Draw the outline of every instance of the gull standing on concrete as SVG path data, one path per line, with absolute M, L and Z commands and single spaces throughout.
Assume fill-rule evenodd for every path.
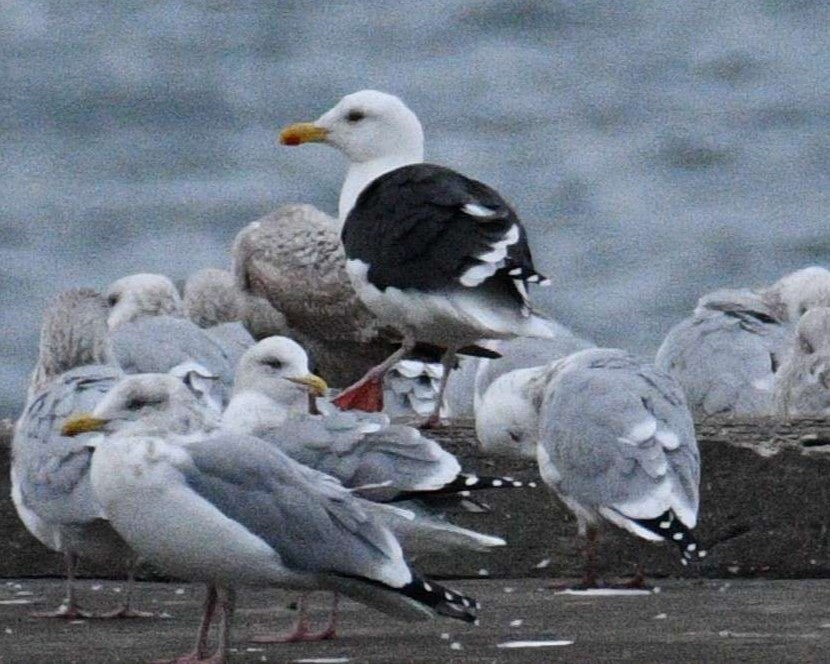
M 537 459 L 542 478 L 576 516 L 580 536 L 587 536 L 585 586 L 596 586 L 595 547 L 601 521 L 606 520 L 638 536 L 653 541 L 668 540 L 680 548 L 683 563 L 705 556 L 690 531 L 696 526 L 699 497 L 700 461 L 692 419 L 679 386 L 671 377 L 622 350 L 597 348 L 580 351 L 544 366 L 516 370 L 498 378 L 507 384 L 500 390 L 503 399 L 493 403 L 485 430 L 477 428 L 485 451 Z
M 99 617 L 126 617 L 144 615 L 129 608 L 135 555 L 109 524 L 92 492 L 89 477 L 91 452 L 86 446 L 86 437 L 72 438 L 61 435 L 61 426 L 75 410 L 91 410 L 124 374 L 119 368 L 111 363 L 107 345 L 107 308 L 104 300 L 96 291 L 84 288 L 65 291 L 47 308 L 42 328 L 38 362 L 33 373 L 26 406 L 16 424 L 12 444 L 11 484 L 13 502 L 24 525 L 45 546 L 64 555 L 67 574 L 67 597 L 58 610 L 38 615 L 71 619 L 96 616 L 80 608 L 75 593 L 74 582 L 79 558 L 101 564 L 123 561 L 130 569 L 128 588 L 122 609 Z
M 807 311 L 798 322 L 792 351 L 775 375 L 775 402 L 777 414 L 781 417 L 816 417 L 823 418 L 830 415 L 830 307 L 815 307 Z
M 446 383 L 458 350 L 482 339 L 521 336 L 553 337 L 549 322 L 531 310 L 526 286 L 548 282 L 534 269 L 524 229 L 513 210 L 496 191 L 447 168 L 423 163 L 423 131 L 416 115 L 396 97 L 368 89 L 347 96 L 315 122 L 291 125 L 283 130 L 280 140 L 287 145 L 321 141 L 338 149 L 349 158 L 350 166 L 340 194 L 339 211 L 347 270 L 357 295 L 382 323 L 395 328 L 404 336 L 401 347 L 335 401 L 343 408 L 377 408 L 381 381 L 385 372 L 422 340 L 445 348 L 442 358 L 444 370 L 438 400 L 427 424 L 437 424 Z
M 240 434 L 199 432 L 177 435 L 175 430 L 210 412 L 170 377 L 131 376 L 114 388 L 90 415 L 79 415 L 65 423 L 64 430 L 68 435 L 100 430 L 107 435 L 96 444 L 91 473 L 93 487 L 111 523 L 140 556 L 176 576 L 208 584 L 207 600 L 194 651 L 176 662 L 227 662 L 236 586 L 274 586 L 297 590 L 335 590 L 402 619 L 421 619 L 439 614 L 470 622 L 476 620 L 477 602 L 419 576 L 407 564 L 395 535 L 375 514 L 392 509 L 358 499 L 331 477 L 307 468 L 256 438 Z M 208 660 L 208 634 L 217 600 L 223 611 L 218 648 Z
M 478 478 L 463 474 L 456 458 L 417 430 L 408 426 L 392 425 L 385 414 L 341 412 L 321 404 L 328 414 L 309 416 L 309 394 L 319 402 L 326 393 L 326 382 L 309 371 L 307 355 L 300 345 L 288 338 L 273 337 L 261 341 L 243 355 L 236 372 L 233 396 L 222 418 L 223 430 L 254 435 L 275 446 L 296 461 L 336 478 L 358 496 L 379 502 L 388 502 L 421 497 L 427 506 L 436 493 L 443 498 L 453 491 L 467 494 L 473 489 L 522 484 L 508 478 Z M 503 539 L 456 526 L 423 509 L 417 509 L 416 519 L 396 519 L 391 526 L 410 558 L 433 553 L 468 552 L 486 552 L 506 544 Z M 336 636 L 337 602 L 335 598 L 328 626 L 320 633 L 310 632 L 304 595 L 299 601 L 299 612 L 294 630 L 288 635 L 263 635 L 256 637 L 256 642 L 285 642 L 312 641 Z M 461 497 L 462 506 L 473 501 Z M 407 509 L 415 509 L 418 505 L 406 504 Z

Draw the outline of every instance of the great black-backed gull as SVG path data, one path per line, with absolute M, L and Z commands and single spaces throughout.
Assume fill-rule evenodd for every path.
M 347 96 L 313 123 L 300 123 L 284 128 L 280 139 L 286 146 L 319 141 L 338 148 L 351 162 L 340 194 L 339 213 L 349 276 L 360 299 L 384 323 L 397 328 L 403 336 L 402 347 L 342 395 L 337 403 L 344 407 L 361 407 L 376 400 L 383 373 L 422 340 L 445 348 L 442 358 L 445 372 L 440 391 L 441 398 L 458 350 L 481 339 L 524 336 L 553 337 L 548 321 L 532 311 L 526 287 L 532 283 L 548 283 L 534 268 L 524 228 L 508 203 L 493 189 L 447 168 L 423 162 L 423 133 L 418 117 L 395 96 L 366 89 Z M 436 407 L 428 423 L 437 423 L 439 411 Z

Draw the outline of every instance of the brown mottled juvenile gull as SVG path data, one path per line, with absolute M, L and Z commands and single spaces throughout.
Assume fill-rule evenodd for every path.
M 342 151 L 351 162 L 340 194 L 339 213 L 347 272 L 358 297 L 381 322 L 397 330 L 403 337 L 401 347 L 337 398 L 336 403 L 344 408 L 376 409 L 382 380 L 386 371 L 422 341 L 442 347 L 444 371 L 436 404 L 427 424 L 437 424 L 447 380 L 458 350 L 487 338 L 511 338 L 515 336 L 554 336 L 547 321 L 532 310 L 527 293 L 528 284 L 548 282 L 534 270 L 524 227 L 510 206 L 496 191 L 447 168 L 423 163 L 423 131 L 417 117 L 398 97 L 372 90 L 365 90 L 347 96 L 313 123 L 298 123 L 282 130 L 281 141 L 288 145 L 319 141 Z
M 346 272 L 345 257 L 339 238 L 339 226 L 336 220 L 311 205 L 303 204 L 286 205 L 250 224 L 237 235 L 232 249 L 234 274 L 242 290 L 264 297 L 284 315 L 292 335 L 307 349 L 315 362 L 315 370 L 326 378 L 331 385 L 341 387 L 350 384 L 362 376 L 366 369 L 383 360 L 393 349 L 394 337 L 384 333 L 376 318 L 362 303 L 354 292 Z
M 192 419 L 201 409 L 191 394 L 170 391 L 163 400 L 156 393 L 172 380 L 162 375 L 155 386 L 137 385 L 135 375 L 118 384 L 90 415 L 74 417 L 65 427 L 73 433 L 95 430 L 107 434 L 96 446 L 91 472 L 93 486 L 111 523 L 140 556 L 177 577 L 208 583 L 208 597 L 194 652 L 176 661 L 196 662 L 208 659 L 207 637 L 217 599 L 223 611 L 218 648 L 208 661 L 227 661 L 236 590 L 239 585 L 281 587 L 294 590 L 335 590 L 401 619 L 418 620 L 438 614 L 471 622 L 476 619 L 477 602 L 418 575 L 406 562 L 396 536 L 377 515 L 393 509 L 360 500 L 332 478 L 298 464 L 272 446 L 245 434 L 198 432 L 182 435 L 170 432 L 171 423 Z
M 703 296 L 699 301 L 693 315 L 671 329 L 657 353 L 655 363 L 659 368 L 672 374 L 683 387 L 690 407 L 697 416 L 728 414 L 740 416 L 769 416 L 774 414 L 774 375 L 790 353 L 796 324 L 800 316 L 812 306 L 830 306 L 830 271 L 814 266 L 788 274 L 770 287 L 756 290 L 744 289 L 723 289 Z
M 808 310 L 800 319 L 797 326 L 792 351 L 776 373 L 775 380 L 775 404 L 777 414 L 782 417 L 812 417 L 823 418 L 830 415 L 830 307 L 815 307 Z
M 337 220 L 308 204 L 292 204 L 283 206 L 261 219 L 250 224 L 237 235 L 232 251 L 234 272 L 239 288 L 251 298 L 264 297 L 285 316 L 287 331 L 271 333 L 290 336 L 302 344 L 312 358 L 315 371 L 324 376 L 330 385 L 341 388 L 352 384 L 396 349 L 400 343 L 400 335 L 390 328 L 383 327 L 357 296 L 347 275 L 345 255 L 339 237 L 340 227 Z M 434 410 L 443 369 L 437 361 L 438 354 L 426 352 L 408 358 L 392 367 L 385 383 L 384 409 L 391 416 L 421 415 Z

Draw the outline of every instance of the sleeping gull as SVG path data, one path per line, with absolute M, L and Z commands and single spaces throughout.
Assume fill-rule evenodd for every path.
M 781 417 L 827 417 L 830 413 L 830 307 L 816 307 L 808 310 L 801 318 L 798 323 L 792 351 L 776 373 L 775 380 L 775 402 L 777 414 Z
M 774 375 L 790 351 L 795 327 L 800 316 L 812 306 L 830 306 L 830 272 L 820 267 L 809 267 L 787 275 L 768 288 L 758 290 L 742 289 L 722 289 L 706 295 L 700 299 L 693 315 L 673 328 L 666 337 L 658 351 L 655 362 L 657 367 L 672 374 L 683 386 L 691 411 L 700 416 L 727 414 L 742 416 L 774 415 Z
M 204 368 L 205 373 L 216 378 L 210 388 L 209 398 L 215 402 L 218 410 L 227 403 L 233 380 L 233 371 L 228 352 L 206 332 L 184 317 L 183 304 L 174 285 L 166 276 L 151 274 L 135 274 L 116 280 L 106 289 L 105 294 L 109 308 L 108 323 L 110 331 L 109 339 L 115 358 L 125 373 L 165 373 L 184 363 L 195 363 Z
M 587 536 L 585 586 L 595 585 L 594 554 L 599 525 L 603 519 L 649 541 L 668 540 L 680 548 L 683 563 L 704 556 L 690 531 L 697 523 L 700 465 L 692 419 L 679 386 L 667 375 L 622 350 L 597 348 L 583 350 L 541 367 L 522 369 L 504 375 L 497 380 L 515 379 L 513 401 L 504 408 L 504 438 L 498 450 L 526 457 L 535 453 L 543 479 L 577 517 L 580 536 Z M 488 431 L 497 432 L 494 421 Z
M 47 308 L 42 328 L 38 362 L 32 377 L 29 397 L 15 428 L 12 444 L 11 484 L 13 502 L 22 521 L 29 531 L 48 548 L 63 553 L 67 572 L 67 597 L 58 610 L 40 615 L 71 619 L 93 616 L 78 605 L 74 588 L 74 580 L 79 558 L 104 563 L 121 560 L 130 568 L 128 590 L 122 607 L 108 616 L 121 617 L 145 615 L 130 609 L 134 557 L 129 548 L 108 524 L 90 486 L 88 472 L 91 454 L 86 445 L 85 437 L 73 438 L 62 436 L 60 430 L 66 418 L 76 410 L 90 410 L 122 376 L 122 371 L 109 363 L 106 341 L 106 308 L 103 298 L 92 289 L 73 289 L 63 293 Z
M 281 587 L 296 590 L 332 589 L 402 619 L 422 619 L 438 614 L 470 622 L 476 620 L 477 602 L 417 575 L 404 560 L 403 551 L 392 531 L 376 516 L 380 510 L 395 510 L 358 499 L 332 478 L 302 466 L 257 438 L 229 432 L 171 434 L 171 424 L 182 423 L 204 411 L 189 392 L 170 391 L 164 400 L 157 397 L 158 385 L 143 395 L 134 375 L 121 383 L 100 402 L 91 415 L 78 415 L 65 424 L 67 434 L 101 430 L 106 436 L 97 443 L 91 469 L 92 484 L 112 524 L 139 555 L 177 577 L 208 583 L 208 594 L 194 652 L 176 661 L 201 661 L 207 658 L 207 638 L 216 602 L 222 605 L 219 645 L 209 661 L 227 662 L 236 586 L 243 585 Z
M 382 322 L 403 334 L 401 347 L 335 400 L 342 408 L 377 408 L 382 375 L 420 341 L 442 346 L 444 371 L 435 408 L 427 423 L 437 425 L 446 383 L 458 350 L 482 339 L 521 336 L 553 337 L 549 322 L 531 310 L 526 288 L 531 283 L 548 283 L 534 270 L 525 232 L 517 216 L 496 191 L 447 168 L 423 163 L 423 131 L 416 115 L 396 97 L 369 89 L 347 96 L 315 122 L 294 124 L 284 129 L 280 138 L 286 146 L 319 141 L 339 149 L 351 162 L 340 194 L 339 211 L 347 271 L 358 297 Z
M 244 294 L 237 288 L 232 275 L 226 271 L 207 267 L 188 276 L 183 289 L 183 308 L 187 318 L 201 328 L 222 348 L 232 367 L 235 367 L 244 351 L 254 344 L 255 340 L 246 325 L 247 301 L 254 296 Z

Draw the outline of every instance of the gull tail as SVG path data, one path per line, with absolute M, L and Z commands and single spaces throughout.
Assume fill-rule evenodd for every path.
M 636 524 L 645 529 L 672 543 L 679 548 L 682 556 L 681 563 L 686 566 L 691 562 L 698 561 L 706 557 L 707 551 L 700 547 L 691 530 L 677 518 L 673 510 L 668 510 L 658 517 L 650 519 L 632 519 Z

